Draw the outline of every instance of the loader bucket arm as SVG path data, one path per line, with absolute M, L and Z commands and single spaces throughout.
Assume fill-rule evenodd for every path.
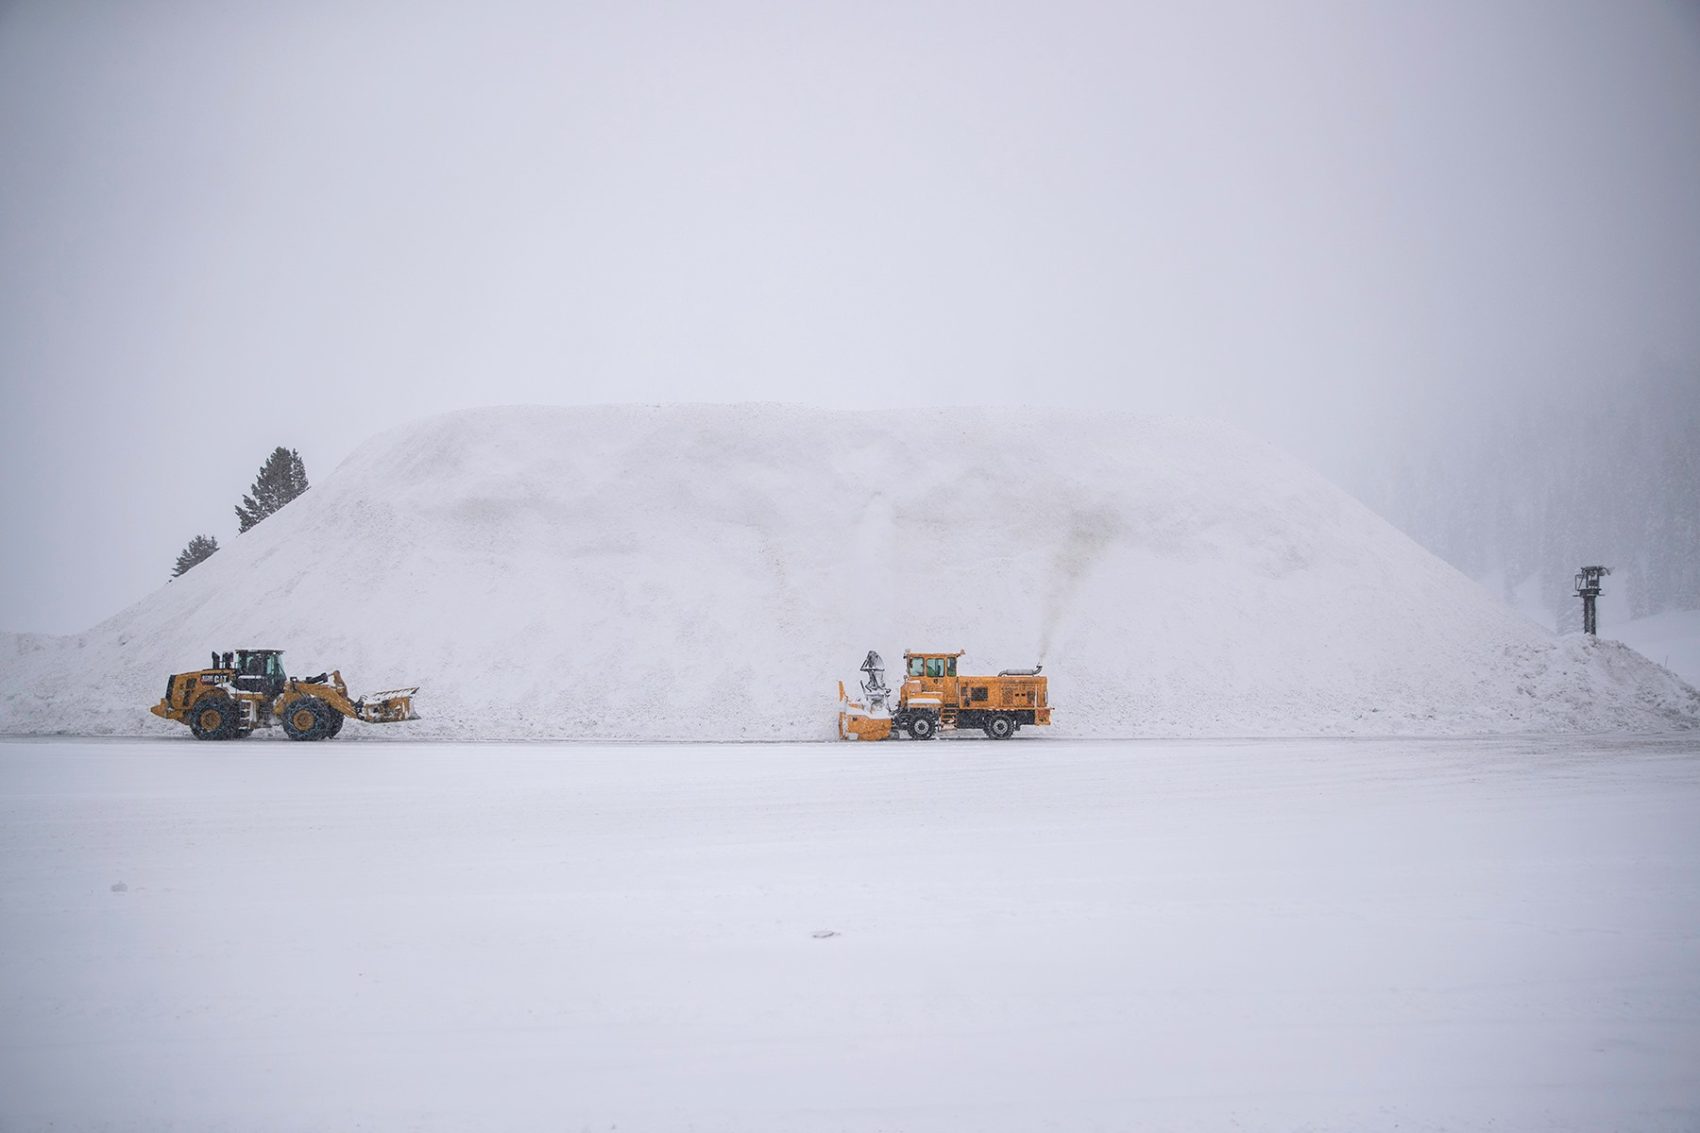
M 279 707 L 295 696 L 304 694 L 317 697 L 344 716 L 368 723 L 393 723 L 419 719 L 413 707 L 412 696 L 418 692 L 418 686 L 368 694 L 354 700 L 349 699 L 346 685 L 338 671 L 331 674 L 327 683 L 315 683 L 292 680 Z

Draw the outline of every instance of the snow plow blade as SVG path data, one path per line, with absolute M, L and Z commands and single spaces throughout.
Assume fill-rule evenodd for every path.
M 842 681 L 838 683 L 839 699 L 839 739 L 844 740 L 876 741 L 889 739 L 892 731 L 891 718 L 870 715 L 865 706 L 848 698 Z
M 418 685 L 410 688 L 390 690 L 363 696 L 353 704 L 358 718 L 367 723 L 391 723 L 420 719 L 413 708 L 412 697 L 418 690 Z

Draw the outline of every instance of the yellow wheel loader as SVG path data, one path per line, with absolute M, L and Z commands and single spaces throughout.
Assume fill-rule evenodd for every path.
M 162 718 L 186 724 L 198 740 L 221 740 L 248 737 L 256 728 L 280 726 L 291 740 L 312 741 L 336 737 L 346 718 L 371 723 L 391 723 L 417 719 L 411 700 L 418 686 L 370 694 L 351 701 L 339 671 L 307 678 L 290 678 L 284 673 L 281 650 L 249 649 L 213 654 L 211 668 L 169 676 L 165 697 L 149 711 Z
M 1026 725 L 1050 725 L 1052 711 L 1048 701 L 1048 679 L 1041 675 L 1041 667 L 1002 670 L 997 676 L 967 676 L 958 673 L 958 660 L 964 652 L 904 652 L 904 680 L 895 692 L 885 684 L 883 659 L 871 650 L 860 669 L 868 676 L 861 684 L 863 699 L 853 701 L 839 681 L 839 738 L 880 741 L 902 735 L 914 740 L 932 739 L 942 731 L 979 728 L 989 739 L 1009 739 Z

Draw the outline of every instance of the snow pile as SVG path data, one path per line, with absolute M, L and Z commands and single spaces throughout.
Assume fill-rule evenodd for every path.
M 1597 601 L 1599 636 L 1624 644 L 1693 685 L 1700 686 L 1700 610 L 1669 610 L 1639 617 L 1633 615 L 1628 592 L 1635 568 L 1616 568 Z M 1560 625 L 1559 613 L 1546 604 L 1540 573 L 1533 573 L 1513 585 L 1507 585 L 1504 572 L 1495 569 L 1478 580 L 1490 593 L 1506 595 L 1507 602 L 1525 617 L 1548 629 Z M 1580 621 L 1579 599 L 1572 599 L 1566 613 L 1575 625 Z
M 1670 611 L 1617 624 L 1607 623 L 1601 627 L 1602 636 L 1621 642 L 1670 670 L 1692 684 L 1700 684 L 1700 610 Z
M 845 413 L 776 406 L 484 409 L 430 419 L 375 437 L 306 495 L 161 590 L 81 636 L 0 638 L 0 732 L 183 734 L 146 713 L 171 672 L 203 667 L 212 649 L 280 647 L 293 674 L 339 667 L 355 692 L 419 683 L 421 722 L 388 729 L 349 727 L 343 737 L 825 738 L 833 733 L 835 680 L 852 674 L 867 649 L 966 648 L 969 672 L 1044 662 L 1061 734 L 1086 736 L 1663 730 L 1700 724 L 1700 693 L 1618 643 L 1556 638 L 1520 617 L 1327 482 L 1278 451 L 1215 423 L 1004 410 Z

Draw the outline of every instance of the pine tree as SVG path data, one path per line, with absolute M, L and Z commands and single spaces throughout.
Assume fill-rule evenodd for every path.
M 172 573 L 173 578 L 178 577 L 208 558 L 219 549 L 216 537 L 196 535 L 177 558 L 175 567 Z
M 280 446 L 267 458 L 249 492 L 235 509 L 239 520 L 239 532 L 245 532 L 307 490 L 309 486 L 303 463 L 297 452 Z

